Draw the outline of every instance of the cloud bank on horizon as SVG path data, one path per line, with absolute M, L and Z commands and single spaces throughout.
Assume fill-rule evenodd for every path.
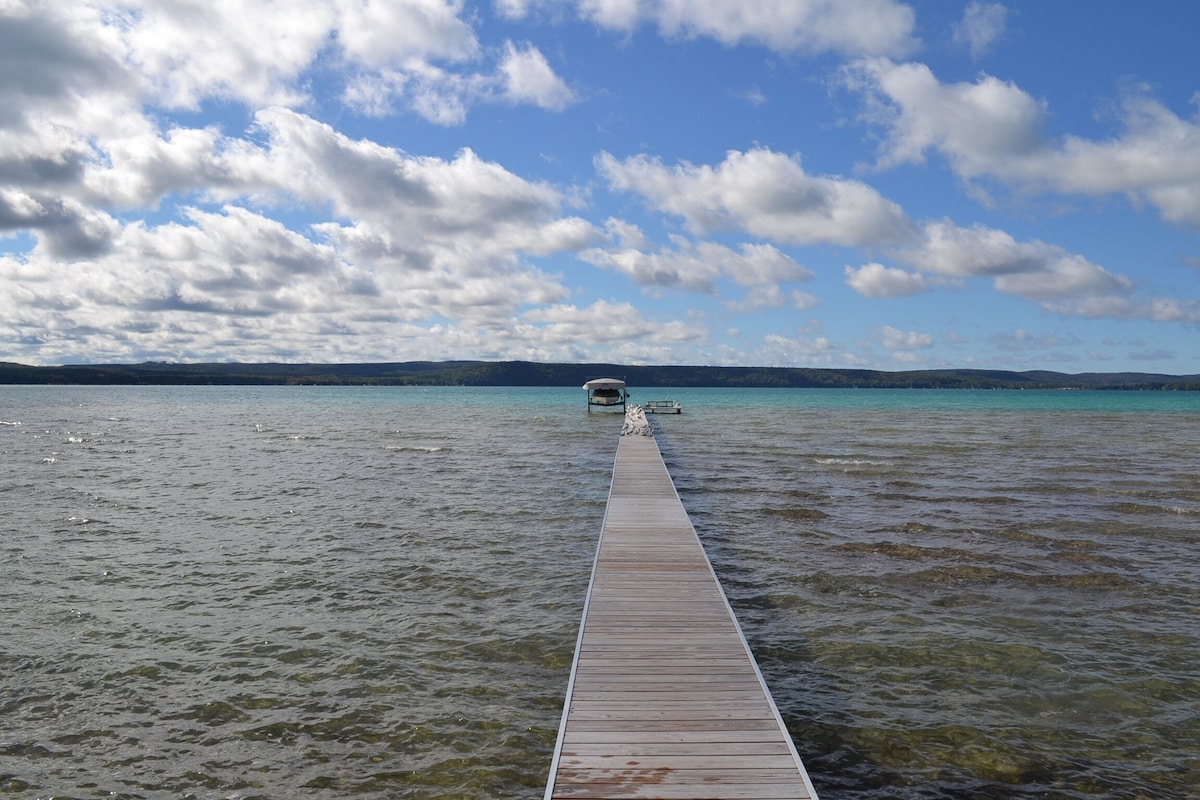
M 146 361 L 380 361 L 468 359 L 915 369 L 949 367 L 1198 373 L 1200 366 L 1200 89 L 1190 40 L 1200 21 L 1195 3 L 901 2 L 897 0 L 350 0 L 0 1 L 0 360 L 38 364 Z

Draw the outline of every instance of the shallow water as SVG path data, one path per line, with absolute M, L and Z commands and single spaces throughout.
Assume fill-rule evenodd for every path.
M 0 606 L 0 794 L 13 797 L 278 798 L 535 798 L 544 786 L 620 425 L 612 415 L 586 414 L 579 389 L 160 387 L 2 387 L 0 399 Z M 684 416 L 652 418 L 664 455 L 822 798 L 1186 797 L 1200 784 L 1200 624 L 1200 395 L 1155 393 L 688 390 L 666 394 L 685 403 Z

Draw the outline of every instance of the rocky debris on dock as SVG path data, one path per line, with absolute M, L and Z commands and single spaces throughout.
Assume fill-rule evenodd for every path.
M 633 405 L 626 408 L 624 424 L 621 433 L 622 436 L 638 435 L 647 436 L 653 436 L 650 424 L 648 420 L 644 409 L 641 406 Z

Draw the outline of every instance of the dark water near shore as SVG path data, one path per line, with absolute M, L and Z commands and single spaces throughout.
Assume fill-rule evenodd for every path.
M 0 796 L 103 798 L 536 798 L 544 786 L 616 444 L 619 417 L 585 414 L 579 389 L 2 387 L 0 405 Z M 666 460 L 822 798 L 1179 798 L 1195 796 L 1200 767 L 1200 395 L 1157 393 L 688 390 L 668 394 L 685 403 L 685 415 L 653 419 Z

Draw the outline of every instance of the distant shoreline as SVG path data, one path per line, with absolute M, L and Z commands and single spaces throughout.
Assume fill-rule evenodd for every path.
M 1200 391 L 1200 375 L 1171 375 L 1148 373 L 1087 373 L 1073 374 L 1045 371 L 1014 371 L 971 369 L 900 371 L 766 367 L 676 366 L 637 366 L 602 363 L 555 364 L 518 361 L 496 362 L 477 361 L 413 362 L 329 364 L 239 363 L 164 363 L 32 366 L 0 361 L 0 384 L 103 385 L 317 385 L 542 386 L 577 386 L 594 377 L 621 377 L 632 386 L 655 387 L 1019 389 L 1084 389 L 1154 391 Z

